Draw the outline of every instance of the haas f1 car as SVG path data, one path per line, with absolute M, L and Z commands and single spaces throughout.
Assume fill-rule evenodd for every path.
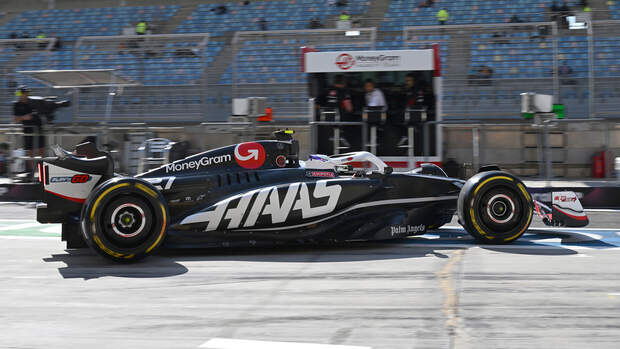
M 137 260 L 150 254 L 163 244 L 173 248 L 199 248 L 265 245 L 311 242 L 315 243 L 349 241 L 395 239 L 421 234 L 450 222 L 455 212 L 466 231 L 482 243 L 503 244 L 515 241 L 527 230 L 536 211 L 548 225 L 586 225 L 587 219 L 574 193 L 561 193 L 551 207 L 533 201 L 524 184 L 518 178 L 495 167 L 484 168 L 467 181 L 448 177 L 438 166 L 428 164 L 409 172 L 396 173 L 376 156 L 365 151 L 332 156 L 311 155 L 307 161 L 298 160 L 299 146 L 289 131 L 277 131 L 274 140 L 247 142 L 202 152 L 132 177 L 115 175 L 111 157 L 90 143 L 79 144 L 72 153 L 55 146 L 55 157 L 45 158 L 38 165 L 43 191 L 43 202 L 37 207 L 37 221 L 44 223 L 62 223 L 62 238 L 69 248 L 90 247 L 105 257 L 124 262 Z M 373 170 L 354 170 L 350 163 L 365 163 Z

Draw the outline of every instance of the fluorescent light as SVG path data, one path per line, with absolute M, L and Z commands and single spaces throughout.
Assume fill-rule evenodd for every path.
M 358 36 L 360 35 L 360 31 L 346 31 L 345 34 L 345 36 Z

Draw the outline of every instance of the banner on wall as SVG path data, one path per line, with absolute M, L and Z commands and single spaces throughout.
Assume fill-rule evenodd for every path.
M 348 51 L 326 52 L 306 52 L 304 59 L 306 73 L 352 72 L 381 71 L 423 71 L 434 70 L 433 49 L 425 49 L 423 50 L 406 50 L 372 51 Z

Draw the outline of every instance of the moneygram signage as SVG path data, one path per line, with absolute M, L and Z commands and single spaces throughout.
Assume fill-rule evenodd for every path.
M 349 51 L 327 52 L 307 52 L 305 59 L 305 73 L 350 72 L 379 71 L 423 71 L 434 70 L 433 61 L 433 49 L 425 50 L 400 50 L 378 51 Z

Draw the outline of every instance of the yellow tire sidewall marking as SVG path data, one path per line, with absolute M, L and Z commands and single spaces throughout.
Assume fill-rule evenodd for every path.
M 163 220 L 162 224 L 162 228 L 157 239 L 156 240 L 146 251 L 146 253 L 148 253 L 159 244 L 159 243 L 163 237 L 166 229 L 166 225 L 167 221 L 166 212 L 164 206 L 160 202 L 160 206 L 162 213 Z
M 116 258 L 120 258 L 129 259 L 134 257 L 134 254 L 126 255 L 114 251 L 110 249 L 105 246 L 97 235 L 93 235 L 93 239 L 98 246 L 102 250 L 109 255 Z
M 510 181 L 514 181 L 515 180 L 511 178 L 506 176 L 493 176 L 495 177 L 491 177 L 485 180 L 480 184 L 478 186 L 475 190 L 474 193 L 474 197 L 477 193 L 487 182 L 498 179 L 502 179 Z
M 159 197 L 158 196 L 156 192 L 144 185 L 140 183 L 136 183 L 135 186 L 137 188 L 145 192 L 149 195 L 155 198 Z
M 126 187 L 130 185 L 129 183 L 120 183 L 109 188 L 102 193 L 97 199 L 93 205 L 90 216 L 91 221 L 95 220 L 94 219 L 96 209 L 102 199 L 110 192 L 114 190 L 122 187 Z

